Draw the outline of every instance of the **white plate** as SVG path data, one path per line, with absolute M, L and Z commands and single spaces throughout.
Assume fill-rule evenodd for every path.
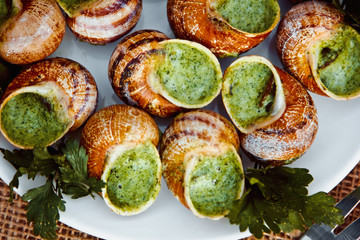
M 249 236 L 249 232 L 239 233 L 238 227 L 230 224 L 226 218 L 218 221 L 197 218 L 177 201 L 168 190 L 164 181 L 162 181 L 162 189 L 155 203 L 146 211 L 138 215 L 129 217 L 119 216 L 112 212 L 98 196 L 94 201 L 91 197 L 76 200 L 66 199 L 66 212 L 61 213 L 61 221 L 84 232 L 107 239 L 221 239 L 236 239 Z M 360 159 L 360 143 L 359 139 L 360 127 L 360 99 L 345 101 L 337 101 L 324 97 L 312 94 L 314 100 L 318 110 L 319 124 L 319 131 L 313 145 L 304 156 L 291 165 L 295 167 L 301 167 L 308 168 L 315 179 L 309 189 L 311 193 L 322 191 L 328 192 L 342 180 Z M 109 105 L 122 103 L 112 90 L 107 74 L 108 61 L 118 42 L 103 46 L 95 46 L 76 40 L 68 28 L 65 37 L 60 47 L 51 57 L 59 56 L 70 58 L 84 65 L 93 75 L 96 80 L 99 91 L 99 101 L 98 110 Z M 141 19 L 133 31 L 143 29 L 155 29 L 163 32 L 170 37 L 174 37 L 168 24 L 166 13 L 166 0 L 144 0 Z M 257 47 L 241 56 L 253 54 L 261 55 L 271 60 L 274 65 L 281 66 L 275 50 L 275 30 L 266 40 Z M 7 184 L 11 181 L 14 171 L 11 165 L 1 158 L 0 163 L 0 176 Z M 20 184 L 21 188 L 16 191 L 20 194 L 24 194 L 28 188 L 37 186 L 45 180 L 40 178 L 34 182 L 22 177 Z M 211 105 L 205 108 L 220 112 L 226 116 L 221 99 L 217 98 Z M 286 0 L 280 0 L 282 15 L 293 5 Z M 155 119 L 163 132 L 171 119 Z M 221 59 L 223 68 L 227 67 L 235 58 Z M 1 136 L 0 146 L 4 148 L 12 148 Z M 254 165 L 244 158 L 243 162 L 245 167 Z

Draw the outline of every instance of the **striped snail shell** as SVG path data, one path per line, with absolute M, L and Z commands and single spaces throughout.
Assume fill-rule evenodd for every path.
M 84 9 L 79 13 L 74 16 L 67 17 L 66 21 L 72 32 L 80 39 L 88 42 L 92 44 L 106 44 L 115 41 L 126 34 L 135 27 L 140 17 L 142 8 L 142 0 L 130 0 L 126 1 L 122 0 L 101 0 L 103 1 L 98 1 L 94 4 Z
M 111 57 L 109 65 L 109 79 L 116 94 L 125 102 L 131 105 L 137 106 L 156 116 L 166 117 L 182 110 L 182 108 L 200 108 L 207 105 L 220 93 L 222 81 L 222 73 L 220 65 L 216 57 L 212 54 L 210 50 L 197 43 L 185 40 L 175 39 L 169 39 L 163 33 L 153 30 L 141 30 L 133 33 L 122 40 L 115 49 Z
M 36 146 L 46 146 L 50 145 L 59 139 L 65 134 L 70 131 L 74 131 L 80 127 L 95 110 L 97 102 L 97 87 L 94 79 L 88 70 L 80 64 L 69 59 L 61 58 L 54 58 L 41 61 L 32 65 L 20 73 L 8 86 L 2 98 L 0 108 L 0 119 L 1 131 L 5 138 L 15 146 L 21 148 L 30 149 Z
M 227 214 L 225 206 L 242 195 L 244 186 L 244 178 L 241 160 L 238 154 L 239 144 L 239 139 L 236 131 L 233 125 L 226 119 L 217 113 L 209 110 L 194 110 L 181 114 L 174 118 L 163 134 L 160 145 L 160 154 L 163 166 L 163 176 L 169 189 L 180 202 L 197 216 L 213 219 L 218 219 Z
M 303 86 L 290 75 L 281 69 L 276 68 L 282 81 L 285 96 L 286 108 L 281 117 L 276 121 L 269 125 L 247 134 L 240 134 L 241 147 L 253 160 L 258 161 L 262 164 L 276 166 L 288 164 L 302 156 L 311 146 L 317 133 L 318 127 L 318 121 L 316 108 L 311 97 Z
M 110 208 L 117 213 L 123 215 L 133 215 L 141 212 L 148 208 L 154 201 L 160 191 L 161 169 L 161 163 L 157 148 L 159 141 L 159 130 L 154 120 L 144 111 L 140 109 L 126 105 L 113 105 L 104 108 L 94 114 L 87 122 L 82 130 L 81 141 L 89 156 L 88 163 L 88 174 L 103 180 L 107 184 L 102 193 L 105 201 Z
M 280 8 L 277 0 L 258 0 L 254 1 L 244 0 L 239 1 L 231 0 L 169 0 L 167 4 L 167 12 L 168 18 L 171 28 L 177 37 L 193 41 L 198 42 L 210 49 L 214 54 L 220 57 L 236 56 L 260 44 L 271 32 L 276 26 L 280 19 Z
M 279 25 L 276 40 L 278 54 L 286 70 L 312 92 L 339 100 L 345 100 L 355 98 L 360 96 L 360 34 L 344 22 L 344 15 L 331 4 L 324 1 L 307 1 L 296 5 L 287 12 Z
M 59 46 L 65 34 L 65 20 L 60 9 L 55 0 L 15 0 L 9 6 L 8 13 L 5 20 L 0 19 L 0 57 L 6 61 L 15 64 L 29 64 L 44 59 L 54 52 Z

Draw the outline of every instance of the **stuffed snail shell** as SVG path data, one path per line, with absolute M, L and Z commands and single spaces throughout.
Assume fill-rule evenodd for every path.
M 95 110 L 97 102 L 97 87 L 94 79 L 88 70 L 78 63 L 68 59 L 62 58 L 54 58 L 41 61 L 30 66 L 14 78 L 7 88 L 2 98 L 0 108 L 0 129 L 5 138 L 16 147 L 27 149 L 31 149 L 35 146 L 49 146 L 70 131 L 74 131 L 80 127 Z
M 167 12 L 168 18 L 171 28 L 177 37 L 193 41 L 198 42 L 210 49 L 213 53 L 220 57 L 237 56 L 241 53 L 247 51 L 261 43 L 271 32 L 276 26 L 280 19 L 280 8 L 277 0 L 195 0 L 169 0 L 167 4 Z
M 104 108 L 94 114 L 87 122 L 82 130 L 81 141 L 89 156 L 88 161 L 88 174 L 103 180 L 106 184 L 102 192 L 103 197 L 107 205 L 115 212 L 122 215 L 132 215 L 137 214 L 147 209 L 155 200 L 160 190 L 161 170 L 161 163 L 157 147 L 159 140 L 159 130 L 155 122 L 147 113 L 140 109 L 126 105 L 113 105 Z
M 96 3 L 84 8 L 79 13 L 70 15 L 66 20 L 69 27 L 76 37 L 92 44 L 106 44 L 115 41 L 129 32 L 137 23 L 140 17 L 142 8 L 142 0 L 132 0 L 128 1 L 118 0 L 104 0 L 100 1 L 94 2 Z
M 243 192 L 244 184 L 244 177 L 242 165 L 240 157 L 237 152 L 239 148 L 239 139 L 236 131 L 232 124 L 219 114 L 209 110 L 193 110 L 188 112 L 179 114 L 170 124 L 165 131 L 161 140 L 160 147 L 160 154 L 163 166 L 163 176 L 169 189 L 180 202 L 197 216 L 202 218 L 219 219 L 226 215 L 228 211 L 226 206 L 234 200 L 240 198 Z
M 125 102 L 131 105 L 137 106 L 156 116 L 166 117 L 182 110 L 182 108 L 200 108 L 207 105 L 220 93 L 222 81 L 222 73 L 220 65 L 216 57 L 205 47 L 197 43 L 189 41 L 176 39 L 169 39 L 163 33 L 153 30 L 142 30 L 129 35 L 120 42 L 112 54 L 109 65 L 109 79 L 116 94 Z
M 360 34 L 355 30 L 344 22 L 344 15 L 331 4 L 323 1 L 308 1 L 303 3 L 296 5 L 286 13 L 279 26 L 277 34 L 277 50 L 286 70 L 304 85 L 307 89 L 318 94 L 327 96 L 339 100 L 346 100 L 355 98 L 360 96 Z
M 280 118 L 284 111 L 286 106 L 284 92 L 279 74 L 273 65 L 266 59 L 260 56 L 253 55 L 240 58 L 234 62 L 225 70 L 222 93 L 222 97 L 225 108 L 236 127 L 243 133 L 249 133 L 257 129 L 268 125 Z
M 6 14 L 0 16 L 0 57 L 6 61 L 15 64 L 29 64 L 44 59 L 54 52 L 59 46 L 65 34 L 65 19 L 60 9 L 55 0 L 14 0 L 12 1 L 3 1 L 0 4 L 1 11 Z
M 317 133 L 318 125 L 317 110 L 311 97 L 304 87 L 290 75 L 279 68 L 275 67 L 281 79 L 285 97 L 286 105 L 286 109 L 279 119 L 269 125 L 246 134 L 240 134 L 240 140 L 242 149 L 247 153 L 250 158 L 264 165 L 278 166 L 290 163 L 302 156 L 311 146 Z

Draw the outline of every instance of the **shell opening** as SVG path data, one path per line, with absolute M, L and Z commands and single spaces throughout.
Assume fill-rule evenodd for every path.
M 203 153 L 196 152 L 192 152 L 188 159 L 186 164 L 185 181 L 185 196 L 187 204 L 193 213 L 199 217 L 204 217 L 216 220 L 221 218 L 228 213 L 228 206 L 235 200 L 240 198 L 243 193 L 244 183 L 244 177 L 241 159 L 233 146 L 224 144 L 225 148 L 213 146 L 200 150 Z
M 356 97 L 360 95 L 360 35 L 353 29 L 349 26 L 342 26 L 339 30 L 323 39 L 316 41 L 310 48 L 309 55 L 309 60 L 312 72 L 318 84 L 324 88 L 326 93 L 331 97 L 338 99 L 348 99 Z
M 106 182 L 106 186 L 103 190 L 103 196 L 106 203 L 113 211 L 121 215 L 133 215 L 141 212 L 147 209 L 155 200 L 160 190 L 161 170 L 161 164 L 159 155 L 156 148 L 151 141 L 146 141 L 148 142 L 134 146 L 119 145 L 112 148 L 107 155 L 106 163 L 104 172 L 101 179 Z
M 50 83 L 41 87 L 34 86 L 22 88 L 21 90 L 13 93 L 4 101 L 1 107 L 1 117 L 0 119 L 2 132 L 7 139 L 16 146 L 22 148 L 32 148 L 36 146 L 47 146 L 59 139 L 65 134 L 73 124 L 73 120 L 72 120 L 68 110 L 68 106 L 69 100 L 67 99 L 65 94 L 59 94 L 63 91 L 54 84 Z
M 150 74 L 149 84 L 154 91 L 160 94 L 177 106 L 188 108 L 199 108 L 207 105 L 220 93 L 222 77 L 222 73 L 220 65 L 215 56 L 206 48 L 199 44 L 183 40 L 168 40 L 160 43 L 164 49 L 164 57 L 154 57 L 152 63 L 153 67 L 152 74 Z
M 280 118 L 285 109 L 285 99 L 281 81 L 276 69 L 265 58 L 255 56 L 241 58 L 236 61 L 226 69 L 223 86 L 223 92 L 222 92 L 224 104 L 231 118 L 240 131 L 244 133 L 248 133 L 258 128 L 266 126 Z
M 217 0 L 211 4 L 211 9 L 217 12 L 233 27 L 242 31 L 250 33 L 261 33 L 266 31 L 271 28 L 276 21 L 279 17 L 280 13 L 280 8 L 277 0 Z

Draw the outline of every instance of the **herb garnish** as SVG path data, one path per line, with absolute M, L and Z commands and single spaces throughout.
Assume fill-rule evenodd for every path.
M 62 194 L 70 195 L 72 199 L 75 199 L 89 195 L 95 197 L 94 193 L 99 194 L 105 185 L 104 181 L 100 181 L 93 177 L 88 177 L 87 168 L 88 157 L 85 150 L 77 141 L 71 139 L 64 142 L 60 142 L 56 149 L 52 147 L 37 147 L 32 150 L 21 150 L 17 149 L 10 151 L 0 148 L 0 151 L 4 154 L 4 158 L 12 164 L 17 171 L 9 185 L 10 189 L 10 201 L 12 202 L 14 194 L 13 189 L 19 187 L 19 178 L 23 175 L 27 174 L 29 179 L 34 179 L 38 175 L 45 176 L 47 179 L 45 184 L 37 188 L 31 189 L 24 194 L 22 199 L 29 202 L 26 208 L 27 211 L 26 216 L 28 221 L 34 223 L 34 234 L 46 239 L 56 239 L 56 232 L 57 228 L 56 224 L 59 219 L 59 211 L 65 211 L 65 201 L 63 199 Z
M 299 230 L 303 231 L 308 227 L 316 223 L 323 223 L 332 226 L 342 224 L 344 220 L 340 209 L 334 207 L 335 199 L 324 192 L 319 192 L 313 195 L 309 196 L 306 188 L 313 179 L 308 170 L 301 168 L 279 167 L 268 167 L 263 169 L 247 169 L 245 176 L 245 186 L 247 190 L 240 200 L 234 201 L 227 216 L 232 224 L 239 225 L 240 231 L 244 231 L 247 229 L 257 238 L 263 238 L 263 232 L 269 233 L 271 232 L 278 233 L 281 231 L 285 233 L 289 233 L 295 230 Z

